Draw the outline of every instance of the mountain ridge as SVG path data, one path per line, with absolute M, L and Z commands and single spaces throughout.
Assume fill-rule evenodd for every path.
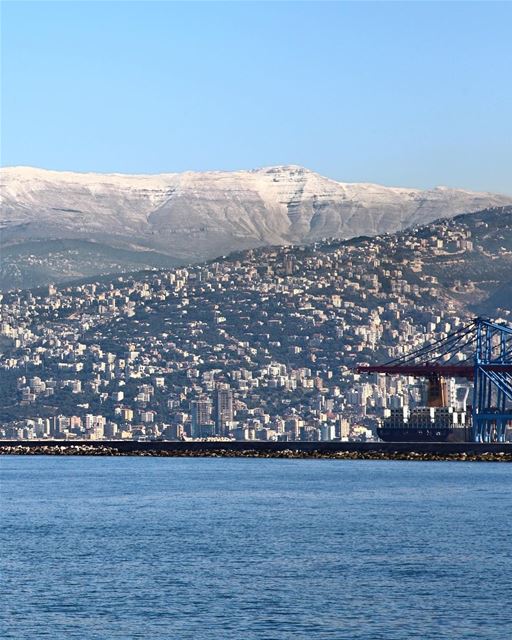
M 44 259 L 44 242 L 59 240 L 95 241 L 117 249 L 165 254 L 178 263 L 199 262 L 239 250 L 269 245 L 305 244 L 329 237 L 343 239 L 389 233 L 442 218 L 512 203 L 512 196 L 439 187 L 423 190 L 415 188 L 387 187 L 370 183 L 351 183 L 337 182 L 296 164 L 234 172 L 218 171 L 136 175 L 63 172 L 27 167 L 11 167 L 0 169 L 2 197 L 1 225 L 3 246 L 15 246 L 34 241 L 41 242 L 40 256 Z M 78 259 L 70 271 L 79 274 L 80 266 Z
M 195 176 L 224 174 L 231 175 L 272 173 L 278 171 L 296 171 L 318 176 L 325 180 L 338 184 L 347 185 L 370 186 L 381 187 L 388 190 L 426 192 L 436 190 L 452 190 L 474 194 L 497 195 L 512 199 L 512 194 L 483 190 L 476 190 L 463 187 L 454 187 L 440 184 L 433 187 L 423 188 L 381 184 L 377 182 L 343 181 L 324 176 L 318 172 L 301 165 L 293 164 L 282 164 L 278 165 L 269 165 L 248 169 L 218 170 L 212 169 L 201 171 L 188 170 L 182 171 L 170 171 L 142 173 L 133 173 L 112 171 L 108 172 L 88 171 L 78 171 L 50 169 L 28 165 L 20 165 L 0 166 L 0 175 L 19 172 L 30 174 L 34 177 L 39 174 L 58 176 L 62 177 L 69 176 L 75 177 L 80 176 L 84 178 L 92 177 L 97 178 L 101 177 L 127 179 L 155 179 L 182 176 Z

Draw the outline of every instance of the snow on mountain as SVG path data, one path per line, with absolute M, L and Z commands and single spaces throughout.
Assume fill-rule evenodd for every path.
M 94 240 L 120 248 L 153 250 L 187 261 L 207 259 L 235 250 L 269 244 L 307 243 L 326 237 L 345 238 L 396 231 L 412 225 L 425 224 L 435 219 L 512 203 L 512 197 L 443 187 L 425 190 L 336 182 L 299 166 L 281 166 L 248 171 L 131 175 L 58 172 L 26 167 L 0 169 L 2 243 L 7 244 L 38 240 L 73 239 Z

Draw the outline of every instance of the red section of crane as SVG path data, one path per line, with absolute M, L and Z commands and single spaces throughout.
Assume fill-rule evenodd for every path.
M 431 363 L 433 364 L 401 364 L 361 365 L 356 368 L 356 373 L 382 373 L 390 375 L 400 375 L 422 377 L 431 377 L 435 376 L 448 377 L 459 377 L 471 379 L 473 377 L 474 369 L 472 365 L 442 365 Z
M 400 375 L 420 377 L 456 377 L 469 379 L 473 379 L 474 375 L 474 366 L 466 364 L 446 364 L 446 365 L 434 363 L 416 364 L 393 364 L 371 365 L 361 365 L 356 368 L 356 373 L 383 373 L 389 375 Z M 493 363 L 479 366 L 484 370 L 512 374 L 512 366 L 508 363 Z

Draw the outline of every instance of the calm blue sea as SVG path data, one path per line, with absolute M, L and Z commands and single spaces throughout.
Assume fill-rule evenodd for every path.
M 235 639 L 239 640 L 330 639 L 504 639 L 512 637 L 512 465 L 489 463 L 213 459 L 2 457 L 0 461 L 1 497 L 1 637 L 16 639 Z

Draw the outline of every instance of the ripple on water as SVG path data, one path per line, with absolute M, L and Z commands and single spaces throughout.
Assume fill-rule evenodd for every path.
M 496 464 L 424 463 L 411 465 L 397 462 L 229 459 L 4 457 L 0 462 L 2 530 L 0 542 L 2 551 L 1 637 L 20 640 L 40 638 L 93 640 L 118 638 L 276 640 L 304 638 L 347 639 L 480 638 L 499 640 L 508 637 L 512 622 L 512 535 L 508 519 L 512 509 L 508 466 Z

